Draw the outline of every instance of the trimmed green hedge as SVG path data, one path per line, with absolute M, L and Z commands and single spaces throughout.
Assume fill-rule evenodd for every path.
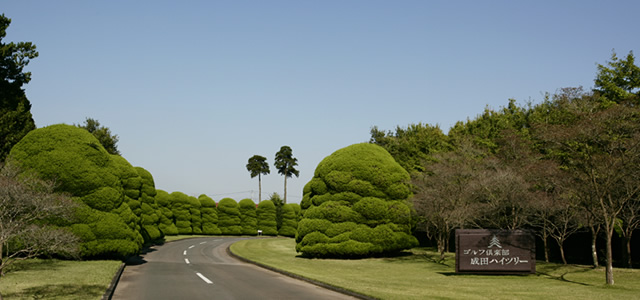
M 218 225 L 223 235 L 241 235 L 242 233 L 241 219 L 238 204 L 234 199 L 229 198 L 225 198 L 220 200 L 218 204 Z
M 285 204 L 282 208 L 282 224 L 278 232 L 279 235 L 290 237 L 295 237 L 297 230 L 298 222 L 296 213 L 294 207 L 298 204 Z
M 172 203 L 170 194 L 163 190 L 156 190 L 157 192 L 155 199 L 158 206 L 159 222 L 159 228 L 161 232 L 165 235 L 178 235 L 178 230 L 175 224 L 173 212 L 171 208 Z
M 202 229 L 202 233 L 209 235 L 217 235 L 221 234 L 221 230 L 218 226 L 218 214 L 215 201 L 211 198 L 203 194 L 198 197 L 201 205 Z
M 276 214 L 276 206 L 272 201 L 266 200 L 261 202 L 260 202 L 257 208 L 257 229 L 262 230 L 262 234 L 265 235 L 277 236 L 278 234 Z
M 244 199 L 239 202 L 239 209 L 241 217 L 242 234 L 247 235 L 257 235 L 257 224 L 256 205 L 254 201 L 250 199 Z
M 409 187 L 409 175 L 383 148 L 373 144 L 364 143 L 354 145 L 338 150 L 320 162 L 315 171 L 314 176 L 304 188 L 301 205 L 303 218 L 299 221 L 296 239 L 296 250 L 309 257 L 360 257 L 393 253 L 418 245 L 416 238 L 411 235 L 410 229 L 412 222 L 410 209 L 406 201 L 411 194 Z
M 177 228 L 179 234 L 192 234 L 193 232 L 191 225 L 191 216 L 190 209 L 191 205 L 190 201 L 189 196 L 183 193 L 179 192 L 172 192 L 170 195 L 170 200 L 171 210 L 173 214 L 174 223 Z

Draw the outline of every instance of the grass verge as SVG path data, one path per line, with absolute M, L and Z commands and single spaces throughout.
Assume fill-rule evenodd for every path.
M 122 262 L 118 261 L 66 261 L 50 259 L 32 259 L 28 260 L 15 262 L 0 280 L 0 291 L 5 300 L 10 299 L 100 299 L 105 292 Z
M 640 270 L 614 269 L 615 286 L 605 286 L 604 268 L 593 269 L 587 266 L 537 263 L 537 274 L 527 275 L 494 275 L 490 276 L 478 275 L 455 275 L 455 263 L 453 253 L 449 255 L 444 263 L 437 263 L 438 254 L 430 249 L 419 248 L 413 249 L 398 257 L 347 260 L 327 259 L 308 259 L 299 257 L 295 250 L 295 242 L 292 238 L 246 240 L 237 242 L 230 247 L 233 253 L 251 260 L 305 277 L 381 299 L 621 299 L 637 299 L 640 294 Z

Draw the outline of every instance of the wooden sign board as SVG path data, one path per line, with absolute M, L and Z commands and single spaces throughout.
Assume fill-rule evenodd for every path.
M 456 273 L 493 274 L 522 274 L 535 273 L 535 238 L 530 232 L 521 230 L 512 230 L 460 229 L 455 231 L 456 251 Z

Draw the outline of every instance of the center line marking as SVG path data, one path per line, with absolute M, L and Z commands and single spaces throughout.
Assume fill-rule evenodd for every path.
M 190 262 L 186 257 L 185 260 L 186 264 L 190 264 Z
M 205 242 L 201 242 L 200 245 L 207 243 L 206 242 L 205 240 Z
M 187 248 L 190 249 L 191 249 L 195 247 L 195 245 L 191 245 L 191 246 Z
M 187 250 L 184 250 L 183 255 L 187 256 L 185 255 L 187 255 Z
M 213 282 L 204 276 L 200 273 L 196 273 L 197 277 L 198 276 L 204 281 L 208 284 L 213 284 Z

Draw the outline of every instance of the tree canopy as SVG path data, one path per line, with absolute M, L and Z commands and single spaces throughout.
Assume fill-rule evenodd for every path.
M 298 159 L 293 157 L 292 151 L 291 147 L 287 146 L 282 146 L 280 150 L 276 153 L 275 158 L 275 166 L 278 171 L 278 173 L 284 176 L 284 202 L 286 205 L 287 199 L 287 178 L 295 175 L 297 178 L 299 175 L 299 171 L 295 167 L 298 165 L 297 160 Z
M 11 22 L 3 13 L 0 16 L 0 161 L 4 161 L 13 146 L 21 140 L 27 133 L 35 128 L 35 123 L 30 112 L 31 104 L 27 98 L 22 86 L 31 80 L 31 73 L 23 70 L 29 64 L 30 60 L 37 57 L 38 53 L 34 44 L 30 42 L 7 43 L 2 40 L 6 37 L 6 32 Z

